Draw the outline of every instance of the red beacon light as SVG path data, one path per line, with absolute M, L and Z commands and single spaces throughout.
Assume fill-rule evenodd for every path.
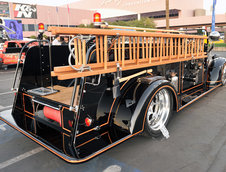
M 45 29 L 44 24 L 43 23 L 39 23 L 38 25 L 38 29 L 39 33 L 44 33 Z
M 97 12 L 95 13 L 94 14 L 94 19 L 93 17 L 94 26 L 100 26 L 101 22 L 101 14 Z

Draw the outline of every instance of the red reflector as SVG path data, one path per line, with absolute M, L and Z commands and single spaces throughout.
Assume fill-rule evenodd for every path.
M 68 120 L 68 124 L 71 128 L 73 124 L 73 122 L 69 120 Z
M 87 117 L 85 119 L 85 124 L 87 127 L 91 126 L 92 122 L 92 119 L 91 119 Z
M 45 106 L 43 109 L 44 116 L 49 119 L 53 120 L 59 123 L 60 127 L 61 125 L 61 115 L 60 111 L 53 109 L 49 107 Z

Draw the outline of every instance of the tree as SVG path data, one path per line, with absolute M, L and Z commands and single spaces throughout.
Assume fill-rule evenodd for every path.
M 31 35 L 30 38 L 33 39 L 37 39 L 37 37 L 35 35 Z
M 152 18 L 144 17 L 139 20 L 123 21 L 121 21 L 109 22 L 109 25 L 127 26 L 134 27 L 151 28 L 155 28 L 156 26 L 156 24 L 155 24 L 153 19 Z M 83 28 L 94 28 L 94 27 L 93 23 L 86 25 L 82 24 L 78 25 L 78 27 Z
M 226 30 L 224 33 L 224 43 L 226 43 Z
M 126 26 L 135 27 L 150 28 L 155 28 L 156 26 L 153 19 L 151 18 L 145 17 L 143 17 L 139 20 L 123 21 L 121 21 L 109 22 L 110 25 L 115 25 Z

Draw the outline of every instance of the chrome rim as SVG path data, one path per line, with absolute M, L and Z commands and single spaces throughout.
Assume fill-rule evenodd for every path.
M 147 117 L 147 121 L 151 129 L 155 131 L 159 130 L 163 127 L 162 126 L 166 124 L 169 115 L 170 109 L 170 96 L 169 91 L 165 90 L 167 89 L 162 89 L 155 95 L 150 104 L 148 108 Z
M 222 81 L 223 85 L 225 85 L 226 81 L 226 65 L 225 65 L 223 70 Z

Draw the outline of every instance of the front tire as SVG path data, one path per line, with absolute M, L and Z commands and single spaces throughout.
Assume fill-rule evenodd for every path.
M 173 111 L 173 99 L 172 94 L 170 90 L 166 88 L 163 88 L 158 90 L 151 95 L 147 101 L 148 101 L 148 105 L 145 112 L 146 114 L 145 113 L 146 119 L 145 117 L 144 134 L 146 136 L 158 137 L 162 134 L 160 129 L 164 126 L 167 126 Z

